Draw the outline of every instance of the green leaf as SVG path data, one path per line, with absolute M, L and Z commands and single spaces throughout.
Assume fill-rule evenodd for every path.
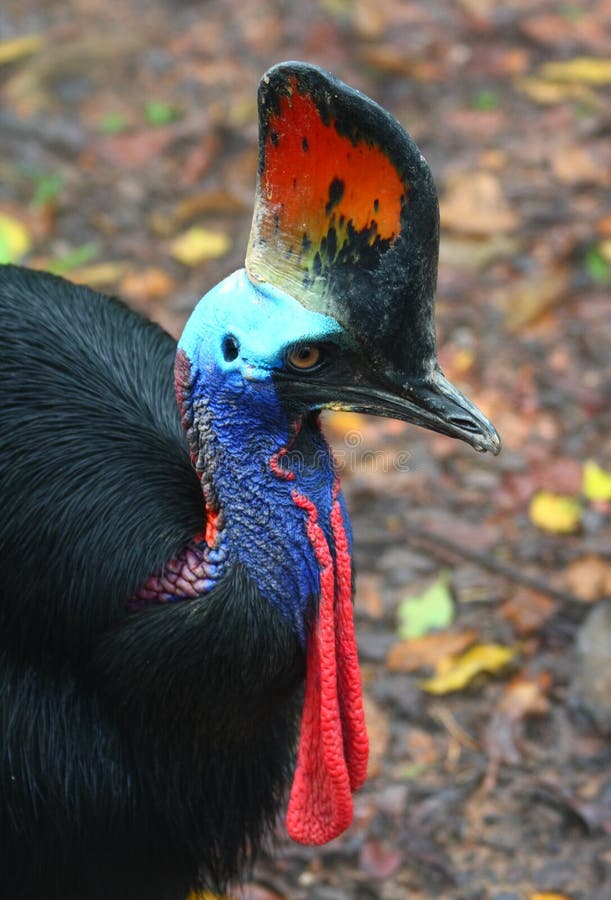
M 400 638 L 405 640 L 422 636 L 435 629 L 447 628 L 452 622 L 454 613 L 453 603 L 448 584 L 449 580 L 448 574 L 443 572 L 435 582 L 420 595 L 406 597 L 399 605 L 397 612 L 399 623 L 397 631 Z
M 152 100 L 147 103 L 145 107 L 145 118 L 150 125 L 157 126 L 161 126 L 169 124 L 179 118 L 180 112 L 176 107 L 162 101 Z
M 37 206 L 43 206 L 47 204 L 52 203 L 57 199 L 64 185 L 64 178 L 60 173 L 37 172 L 32 176 L 35 183 L 35 187 L 32 199 L 33 204 Z
M 129 126 L 129 124 L 124 114 L 117 112 L 110 112 L 103 117 L 99 126 L 100 133 L 110 136 L 124 132 Z
M 472 107 L 477 110 L 482 111 L 491 111 L 497 109 L 500 105 L 500 98 L 498 93 L 492 89 L 484 89 L 475 96 L 472 101 Z
M 599 247 L 593 246 L 588 249 L 585 256 L 585 268 L 589 275 L 595 283 L 606 284 L 611 280 L 611 267 Z
M 66 254 L 51 261 L 48 265 L 49 271 L 57 275 L 63 275 L 76 268 L 92 261 L 98 255 L 98 245 L 92 241 L 74 248 Z

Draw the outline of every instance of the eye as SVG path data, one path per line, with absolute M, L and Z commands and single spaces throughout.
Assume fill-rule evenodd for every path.
M 237 339 L 232 335 L 226 335 L 222 344 L 222 350 L 223 356 L 226 362 L 231 362 L 235 360 L 239 354 L 240 345 Z
M 286 362 L 289 368 L 296 370 L 303 371 L 311 370 L 318 366 L 323 360 L 324 354 L 321 348 L 313 344 L 302 344 L 293 347 L 288 350 L 286 356 Z

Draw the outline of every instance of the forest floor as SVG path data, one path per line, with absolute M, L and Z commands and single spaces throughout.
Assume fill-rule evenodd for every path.
M 498 459 L 400 423 L 339 413 L 327 418 L 354 523 L 357 570 L 356 616 L 372 751 L 369 781 L 356 798 L 354 824 L 343 837 L 318 850 L 292 844 L 279 826 L 278 846 L 258 864 L 241 896 L 251 900 L 420 900 L 600 900 L 611 897 L 611 550 L 609 518 L 611 507 L 611 1 L 493 0 L 318 0 L 126 0 L 121 5 L 92 0 L 3 0 L 0 10 L 0 257 L 48 268 L 122 297 L 177 335 L 198 297 L 242 262 L 249 230 L 257 157 L 256 87 L 263 70 L 278 60 L 296 58 L 317 63 L 377 99 L 407 127 L 431 165 L 441 197 L 442 237 L 437 314 L 442 369 L 491 417 L 505 444 Z

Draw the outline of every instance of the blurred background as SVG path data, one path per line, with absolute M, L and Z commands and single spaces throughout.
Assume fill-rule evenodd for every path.
M 438 296 L 438 335 L 442 368 L 493 420 L 505 442 L 501 457 L 479 456 L 464 445 L 397 423 L 339 413 L 327 418 L 354 521 L 358 578 L 356 610 L 372 752 L 369 783 L 356 799 L 355 824 L 343 838 L 317 850 L 291 844 L 279 824 L 279 848 L 259 863 L 241 897 L 251 900 L 453 898 L 464 900 L 600 900 L 611 896 L 611 754 L 611 643 L 609 514 L 611 507 L 611 1 L 493 0 L 276 0 L 125 0 L 121 5 L 95 0 L 3 0 L 0 10 L 0 259 L 45 268 L 121 297 L 177 336 L 199 296 L 243 262 L 250 223 L 257 158 L 256 90 L 259 78 L 272 63 L 295 57 L 321 65 L 384 104 L 412 134 L 429 162 L 439 189 L 443 229 Z

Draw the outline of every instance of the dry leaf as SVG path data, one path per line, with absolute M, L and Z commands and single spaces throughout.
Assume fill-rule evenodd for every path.
M 582 509 L 579 501 L 569 496 L 555 494 L 545 491 L 539 491 L 532 498 L 529 508 L 529 515 L 532 522 L 540 529 L 557 534 L 568 534 L 576 532 L 580 526 Z
M 381 774 L 390 736 L 390 725 L 388 713 L 370 697 L 366 694 L 363 701 L 369 739 L 369 756 L 367 778 L 373 778 Z
M 559 147 L 553 156 L 553 171 L 558 180 L 564 184 L 575 185 L 589 184 L 607 186 L 611 183 L 611 143 L 605 138 L 604 140 L 576 143 L 571 145 Z
M 90 286 L 95 288 L 117 284 L 126 271 L 128 264 L 122 261 L 110 261 L 77 267 L 69 270 L 69 276 L 70 280 L 76 283 Z
M 462 632 L 437 632 L 397 643 L 391 647 L 387 655 L 386 664 L 390 671 L 409 673 L 422 669 L 436 666 L 442 659 L 459 654 L 465 650 L 477 640 L 478 634 L 473 628 Z
M 555 104 L 569 100 L 576 100 L 586 102 L 595 107 L 601 105 L 601 101 L 593 90 L 586 85 L 569 83 L 557 83 L 546 81 L 540 78 L 524 77 L 516 80 L 516 87 L 535 102 L 545 105 Z
M 443 660 L 438 664 L 435 676 L 421 683 L 421 687 L 429 693 L 438 694 L 444 694 L 464 689 L 481 673 L 495 674 L 504 669 L 517 653 L 517 649 L 496 644 L 480 644 L 471 648 L 461 655 Z
M 589 554 L 573 561 L 565 570 L 564 577 L 569 590 L 577 597 L 586 602 L 593 602 L 605 596 L 611 596 L 611 563 L 594 554 Z
M 500 258 L 513 257 L 519 252 L 520 244 L 516 239 L 501 235 L 492 235 L 477 237 L 444 234 L 441 239 L 440 246 L 440 262 L 442 267 L 453 267 L 465 270 L 479 270 Z
M 482 171 L 456 173 L 448 178 L 445 195 L 440 205 L 440 211 L 442 226 L 456 232 L 477 235 L 496 235 L 514 232 L 519 227 L 519 219 L 517 214 L 510 206 L 505 198 L 499 179 L 493 173 Z
M 141 303 L 146 303 L 156 300 L 162 300 L 168 297 L 175 288 L 175 282 L 166 271 L 158 267 L 151 266 L 141 270 L 131 271 L 126 274 L 121 283 L 120 290 L 121 295 Z
M 591 501 L 611 501 L 611 474 L 597 465 L 595 461 L 589 460 L 584 464 L 583 475 L 583 493 L 586 498 Z
M 501 606 L 500 613 L 506 620 L 517 634 L 524 637 L 536 633 L 539 629 L 553 614 L 555 610 L 555 603 L 545 594 L 525 589 L 518 589 L 514 595 Z
M 227 253 L 231 246 L 231 238 L 223 232 L 212 231 L 198 226 L 193 226 L 173 240 L 170 247 L 170 253 L 173 258 L 187 266 L 196 266 L 206 260 L 222 257 Z
M 520 676 L 512 680 L 506 687 L 487 726 L 484 742 L 491 759 L 498 763 L 503 761 L 514 765 L 520 762 L 522 754 L 519 746 L 523 728 L 523 723 L 526 718 L 545 715 L 549 710 L 549 702 L 547 696 L 551 686 L 551 679 L 548 673 L 543 672 L 534 678 Z
M 561 302 L 568 296 L 571 280 L 571 271 L 566 267 L 559 266 L 551 270 L 544 270 L 514 281 L 506 287 L 501 288 L 493 293 L 493 301 L 503 310 L 505 326 L 512 331 L 516 331 L 528 325 L 548 310 Z

